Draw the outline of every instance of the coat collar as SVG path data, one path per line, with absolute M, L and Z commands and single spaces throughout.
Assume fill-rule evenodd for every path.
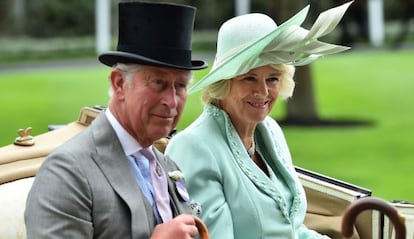
M 259 135 L 263 138 L 260 141 L 267 142 L 264 146 L 268 153 L 274 157 L 266 160 L 273 171 L 278 171 L 285 181 L 294 197 L 293 202 L 288 204 L 285 202 L 281 192 L 272 184 L 270 179 L 255 165 L 248 155 L 240 138 L 227 113 L 213 105 L 207 105 L 205 111 L 206 113 L 211 115 L 217 122 L 226 139 L 236 163 L 246 176 L 261 190 L 277 202 L 283 214 L 287 220 L 292 220 L 296 214 L 301 202 L 301 195 L 302 191 L 299 187 L 300 183 L 295 177 L 295 172 L 291 164 L 290 154 L 284 150 L 276 139 L 280 139 L 280 136 L 271 124 L 268 123 L 269 119 L 259 123 L 257 126 L 256 131 L 260 131 Z M 285 205 L 289 205 L 293 205 L 289 208 L 285 207 Z

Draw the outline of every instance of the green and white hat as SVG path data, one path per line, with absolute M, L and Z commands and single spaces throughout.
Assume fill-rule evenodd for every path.
M 350 49 L 348 47 L 331 44 L 319 41 L 318 38 L 331 32 L 337 25 L 352 2 L 352 1 L 340 6 L 326 10 L 320 14 L 309 31 L 300 26 L 304 22 L 309 10 L 309 5 L 304 8 L 291 18 L 279 26 L 269 16 L 259 13 L 255 13 L 247 14 L 235 17 L 225 22 L 221 27 L 218 33 L 217 50 L 214 62 L 212 68 L 209 73 L 189 89 L 189 93 L 195 92 L 209 85 L 221 80 L 231 79 L 236 76 L 244 74 L 255 68 L 270 64 L 288 64 L 299 66 L 308 64 L 320 57 L 326 55 L 340 52 Z

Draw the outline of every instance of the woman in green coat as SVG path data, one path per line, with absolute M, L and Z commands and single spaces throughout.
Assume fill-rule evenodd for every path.
M 255 13 L 233 18 L 223 24 L 218 34 L 217 53 L 213 67 L 209 73 L 189 91 L 193 92 L 203 88 L 202 98 L 205 105 L 203 113 L 187 128 L 173 137 L 166 149 L 166 154 L 176 161 L 184 174 L 190 195 L 202 206 L 202 217 L 213 239 L 328 238 L 308 228 L 303 224 L 307 205 L 304 190 L 296 174 L 285 138 L 277 122 L 269 116 L 278 98 L 286 99 L 292 95 L 294 86 L 294 65 L 307 64 L 322 55 L 339 52 L 349 48 L 316 41 L 317 37 L 328 33 L 336 26 L 349 5 L 349 3 L 322 13 L 310 31 L 300 27 L 307 13 L 307 7 L 282 25 L 277 27 L 273 20 L 266 15 Z

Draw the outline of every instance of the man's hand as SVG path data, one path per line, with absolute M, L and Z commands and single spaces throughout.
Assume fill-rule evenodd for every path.
M 175 238 L 184 239 L 191 239 L 195 237 L 198 233 L 194 218 L 191 214 L 182 214 L 170 220 L 156 226 L 150 239 L 171 239 Z

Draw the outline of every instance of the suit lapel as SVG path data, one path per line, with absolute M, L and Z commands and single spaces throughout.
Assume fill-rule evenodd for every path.
M 151 235 L 152 229 L 156 223 L 153 215 L 152 208 L 146 200 L 143 200 L 145 197 L 137 184 L 129 162 L 124 153 L 120 143 L 112 127 L 104 114 L 100 114 L 93 122 L 91 125 L 93 135 L 97 149 L 96 156 L 93 158 L 113 188 L 128 206 L 131 212 L 131 222 L 132 238 L 140 238 L 141 234 Z M 149 220 L 141 220 L 143 217 Z M 148 222 L 147 224 L 143 224 L 144 221 Z

